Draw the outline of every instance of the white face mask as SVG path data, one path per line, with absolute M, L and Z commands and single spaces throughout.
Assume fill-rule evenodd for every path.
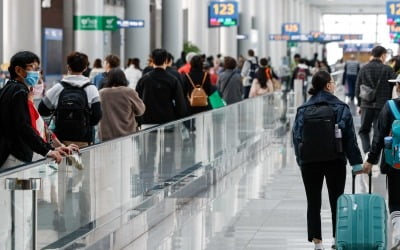
M 37 84 L 33 86 L 33 90 L 32 90 L 34 98 L 37 99 L 41 99 L 43 96 L 44 84 Z

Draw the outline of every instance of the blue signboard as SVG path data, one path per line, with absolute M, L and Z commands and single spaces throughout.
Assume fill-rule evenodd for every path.
M 237 26 L 238 24 L 239 19 L 239 15 L 238 2 L 234 1 L 221 2 L 211 1 L 209 7 L 209 27 Z
M 135 20 L 137 19 L 131 20 L 123 20 L 119 19 L 121 20 L 117 20 L 117 24 L 119 28 L 144 28 L 145 26 L 145 21 L 143 20 Z
M 386 14 L 388 19 L 390 19 L 394 20 L 400 18 L 400 1 L 390 1 L 386 2 Z
M 282 34 L 285 35 L 296 35 L 300 34 L 300 24 L 298 23 L 283 23 L 282 26 Z
M 320 32 L 312 32 L 308 34 L 287 35 L 275 34 L 273 34 L 269 35 L 269 40 L 274 41 L 281 41 L 302 42 L 314 42 L 325 43 L 338 41 L 351 40 L 362 40 L 362 35 L 358 34 L 327 34 Z

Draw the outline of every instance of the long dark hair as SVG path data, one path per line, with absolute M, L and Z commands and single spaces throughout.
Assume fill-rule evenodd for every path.
M 256 78 L 257 78 L 260 85 L 263 89 L 267 88 L 267 80 L 268 80 L 266 71 L 268 67 L 268 61 L 266 58 L 262 58 L 260 59 L 260 63 L 261 67 L 258 70 L 256 74 Z
M 128 86 L 129 83 L 126 77 L 124 72 L 121 69 L 117 68 L 113 68 L 108 72 L 104 86 L 106 89 L 106 87 L 108 88 L 122 86 Z
M 325 71 L 322 70 L 315 73 L 312 79 L 312 86 L 308 92 L 310 95 L 314 95 L 323 90 L 327 84 L 331 81 L 331 75 L 326 71 Z

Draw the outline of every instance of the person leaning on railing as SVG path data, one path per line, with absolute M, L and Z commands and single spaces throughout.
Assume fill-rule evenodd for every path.
M 2 169 L 16 166 L 27 162 L 31 162 L 33 157 L 33 152 L 52 158 L 58 163 L 60 163 L 63 155 L 67 155 L 72 153 L 72 149 L 65 147 L 59 147 L 55 148 L 51 145 L 43 140 L 32 126 L 28 106 L 28 100 L 29 88 L 37 84 L 40 78 L 39 69 L 40 61 L 38 56 L 31 52 L 27 51 L 17 52 L 11 59 L 9 69 L 11 79 L 1 91 L 0 96 L 0 165 Z

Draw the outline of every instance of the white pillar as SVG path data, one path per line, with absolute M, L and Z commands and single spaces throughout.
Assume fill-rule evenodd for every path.
M 239 44 L 239 54 L 241 54 L 246 57 L 248 56 L 247 50 L 251 49 L 255 49 L 251 47 L 252 45 L 251 41 L 252 37 L 252 31 L 251 33 L 252 27 L 251 28 L 252 22 L 252 18 L 254 15 L 253 9 L 254 4 L 253 0 L 240 0 L 239 5 L 239 10 L 240 16 L 238 32 L 239 34 L 248 36 L 248 38 L 244 40 L 240 40 L 238 44 Z
M 268 2 L 271 0 L 258 0 L 258 2 L 256 12 L 256 22 L 258 38 L 258 49 L 257 49 L 259 57 L 263 57 L 267 56 L 268 52 L 268 47 L 270 43 L 276 43 L 274 42 L 270 42 L 268 39 L 268 35 L 271 33 L 268 24 L 271 19 L 276 18 L 271 16 L 270 16 L 268 11 L 268 14 L 265 13 L 268 8 Z
M 104 32 L 101 30 L 92 30 L 88 31 L 84 30 L 75 30 L 74 34 L 75 42 L 75 50 L 87 54 L 91 62 L 96 58 L 104 58 Z M 103 16 L 104 10 L 104 0 L 94 0 L 90 1 L 84 0 L 75 0 L 75 16 Z
M 3 1 L 3 13 L 4 15 L 2 24 L 3 28 L 2 33 L 6 35 L 6 39 L 3 39 L 3 61 L 9 61 L 12 55 L 21 50 L 27 50 L 37 54 L 40 58 L 41 54 L 41 0 L 13 0 Z
M 188 40 L 195 45 L 198 46 L 203 53 L 208 53 L 208 20 L 207 22 L 208 16 L 208 1 L 200 0 L 188 0 Z
M 207 56 L 213 55 L 214 59 L 215 58 L 218 53 L 222 53 L 221 50 L 221 41 L 220 36 L 221 38 L 221 31 L 220 33 L 221 28 L 209 28 L 209 30 L 208 35 L 209 33 L 208 42 L 208 49 Z M 235 37 L 235 44 L 236 42 L 236 35 Z M 222 56 L 227 56 L 223 54 L 222 54 Z
M 177 0 L 169 1 L 164 0 L 162 4 L 162 47 L 172 54 L 175 58 L 179 58 L 180 54 L 183 49 L 183 17 L 182 0 Z
M 125 19 L 135 19 L 144 20 L 145 28 L 138 28 L 126 29 L 125 36 L 125 58 L 138 57 L 141 61 L 141 65 L 144 66 L 150 53 L 151 53 L 150 48 L 150 0 L 126 0 L 125 4 Z
M 0 1 L 0 22 L 1 20 L 0 29 L 0 64 L 4 62 L 3 55 L 3 29 L 4 21 L 3 17 L 4 6 L 3 1 Z
M 230 56 L 234 58 L 237 58 L 237 41 L 236 43 L 237 27 L 235 26 L 231 27 L 223 27 L 221 28 L 220 37 L 220 42 L 221 54 L 224 56 Z

